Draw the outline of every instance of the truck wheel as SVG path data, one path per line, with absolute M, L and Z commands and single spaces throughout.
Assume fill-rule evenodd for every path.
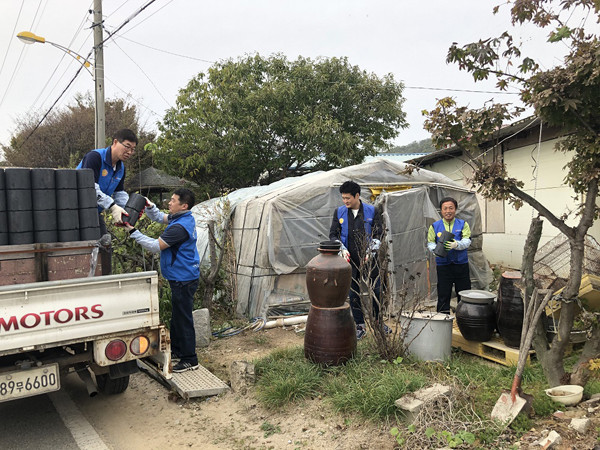
M 99 391 L 105 394 L 110 395 L 123 393 L 127 389 L 129 382 L 129 375 L 122 377 L 111 379 L 108 374 L 102 374 L 100 375 L 96 375 L 96 383 Z

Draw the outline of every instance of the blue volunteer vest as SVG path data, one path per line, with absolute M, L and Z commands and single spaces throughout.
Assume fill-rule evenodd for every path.
M 94 151 L 100 154 L 102 163 L 98 179 L 98 184 L 102 192 L 107 195 L 111 196 L 122 179 L 125 171 L 124 165 L 122 161 L 117 162 L 117 169 L 113 171 L 112 162 L 106 162 L 107 154 L 111 147 L 110 146 L 102 149 L 95 149 Z M 77 167 L 77 169 L 82 169 L 83 159 Z M 99 206 L 97 210 L 102 211 L 103 208 Z
M 441 258 L 436 256 L 436 261 L 437 265 L 462 264 L 468 263 L 468 256 L 467 249 L 459 250 L 454 249 L 449 251 L 446 258 Z M 462 233 L 465 222 L 455 217 L 452 232 L 455 236 L 455 241 L 460 241 L 462 238 Z M 444 225 L 443 220 L 438 220 L 432 224 L 435 234 L 435 241 L 438 242 L 438 237 L 446 230 Z
M 165 279 L 173 281 L 191 281 L 199 278 L 199 256 L 196 244 L 197 239 L 195 221 L 189 210 L 170 222 L 166 229 L 176 224 L 182 225 L 188 233 L 189 238 L 180 245 L 176 254 L 171 247 L 161 251 L 160 262 L 162 275 Z
M 344 204 L 338 208 L 337 215 L 339 221 L 341 226 L 341 240 L 345 247 L 348 248 L 348 236 L 349 232 L 348 225 L 348 209 Z M 364 203 L 362 203 L 363 207 L 363 219 L 366 235 L 369 242 L 371 238 L 372 226 L 375 213 L 375 209 L 374 206 Z

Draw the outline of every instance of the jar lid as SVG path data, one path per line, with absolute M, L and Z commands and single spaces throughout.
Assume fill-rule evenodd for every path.
M 474 303 L 483 304 L 492 303 L 496 299 L 496 295 L 492 292 L 481 290 L 463 290 L 458 293 L 462 299 L 469 303 Z
M 341 242 L 337 241 L 333 241 L 329 240 L 331 241 L 323 241 L 319 243 L 319 249 L 324 250 L 332 250 L 339 251 L 341 247 Z

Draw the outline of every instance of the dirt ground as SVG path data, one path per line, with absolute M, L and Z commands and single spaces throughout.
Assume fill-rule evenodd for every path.
M 258 405 L 251 391 L 244 395 L 230 392 L 214 397 L 185 401 L 145 374 L 139 373 L 131 377 L 130 388 L 122 395 L 87 398 L 84 389 L 79 389 L 77 403 L 104 440 L 114 449 L 153 449 L 176 448 L 221 449 L 394 449 L 394 441 L 389 432 L 390 426 L 377 426 L 367 423 L 359 417 L 346 417 L 336 414 L 320 399 L 312 399 L 299 406 L 287 407 L 284 413 L 268 411 Z M 199 351 L 200 362 L 225 382 L 229 382 L 229 368 L 232 362 L 242 360 L 250 361 L 280 347 L 303 345 L 303 333 L 277 328 L 257 332 L 247 331 L 239 335 L 211 342 L 209 347 Z M 569 429 L 570 418 L 545 420 L 537 423 L 535 429 L 519 440 L 511 441 L 521 448 L 542 448 L 534 443 L 546 430 L 556 430 L 563 438 L 562 444 L 553 449 L 592 449 L 597 442 L 600 412 L 591 413 L 572 407 L 567 416 L 593 416 L 593 424 L 586 436 Z M 270 424 L 275 432 L 270 434 L 260 427 Z
M 334 414 L 320 399 L 313 399 L 297 407 L 287 408 L 284 413 L 267 411 L 258 405 L 251 392 L 242 395 L 231 392 L 208 398 L 185 401 L 143 372 L 131 376 L 129 389 L 121 395 L 88 397 L 83 386 L 71 390 L 79 407 L 110 448 L 123 450 L 179 448 L 216 449 L 393 449 L 393 441 L 389 433 L 389 427 L 381 428 L 366 423 L 358 418 L 344 417 Z M 210 347 L 199 351 L 199 362 L 225 382 L 229 382 L 229 368 L 232 361 L 250 360 L 267 354 L 278 347 L 303 345 L 303 334 L 278 328 L 257 332 L 249 331 L 239 335 L 211 342 Z M 260 427 L 267 422 L 277 431 L 269 435 Z M 69 381 L 76 386 L 83 383 L 74 375 Z

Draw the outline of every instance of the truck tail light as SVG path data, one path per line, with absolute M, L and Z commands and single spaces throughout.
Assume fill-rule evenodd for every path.
M 116 361 L 122 358 L 125 354 L 127 350 L 127 346 L 123 340 L 117 339 L 109 342 L 105 349 L 105 354 L 108 359 L 112 361 Z
M 130 348 L 131 353 L 137 356 L 142 355 L 147 352 L 150 344 L 149 340 L 146 336 L 140 335 L 135 338 L 131 341 Z

